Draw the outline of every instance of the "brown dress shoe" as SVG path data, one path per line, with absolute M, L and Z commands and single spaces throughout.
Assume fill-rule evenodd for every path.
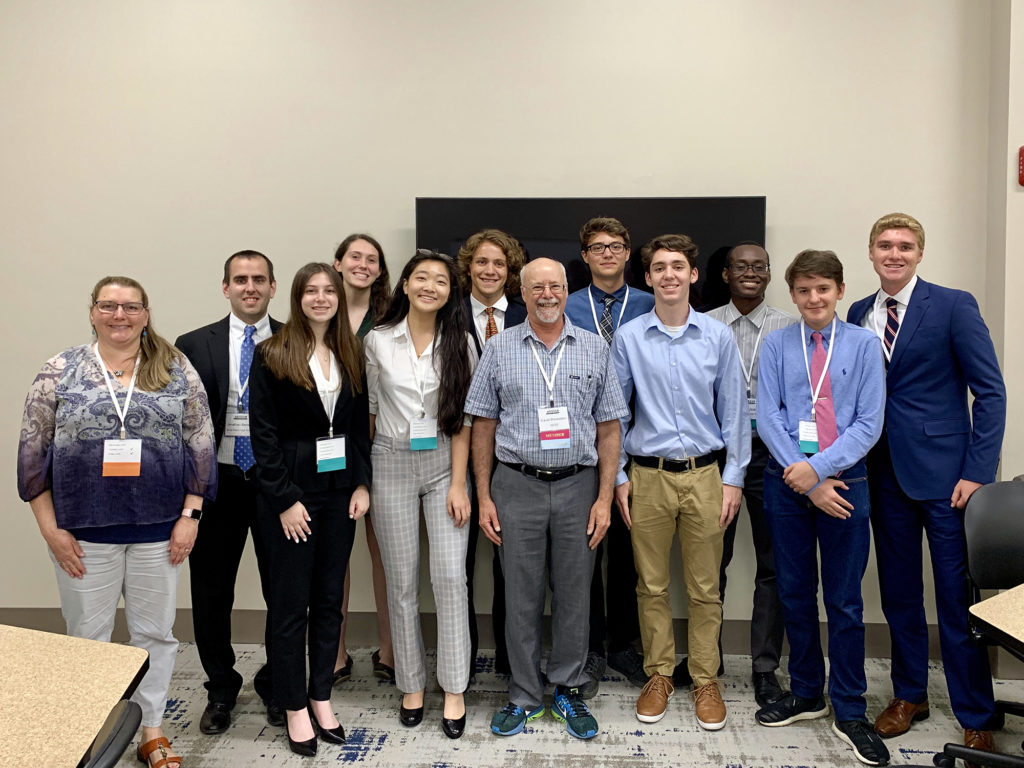
M 899 698 L 892 698 L 887 707 L 875 720 L 874 728 L 877 733 L 884 738 L 889 738 L 901 735 L 908 732 L 913 722 L 929 718 L 929 705 L 927 700 L 919 704 L 915 704 Z
M 965 729 L 964 736 L 964 742 L 966 747 L 989 752 L 994 752 L 994 744 L 992 731 L 982 730 Z M 966 768 L 979 768 L 975 764 L 965 761 Z

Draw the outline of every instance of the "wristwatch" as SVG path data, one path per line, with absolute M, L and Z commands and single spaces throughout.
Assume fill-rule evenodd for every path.
M 198 522 L 202 519 L 202 510 L 186 508 L 182 510 L 181 517 L 188 517 Z

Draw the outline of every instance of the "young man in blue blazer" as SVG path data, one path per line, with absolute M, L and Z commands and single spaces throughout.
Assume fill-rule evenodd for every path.
M 847 321 L 874 331 L 881 339 L 887 367 L 887 397 L 883 435 L 868 457 L 873 525 L 883 610 L 891 631 L 893 699 L 876 721 L 876 732 L 887 738 L 907 732 L 913 721 L 927 718 L 928 636 L 923 599 L 922 564 L 922 532 L 927 536 L 934 576 L 941 652 L 953 712 L 964 729 L 966 745 L 992 750 L 991 730 L 998 726 L 986 649 L 970 639 L 967 620 L 969 593 L 963 507 L 977 487 L 994 481 L 1004 430 L 1006 410 L 1005 387 L 991 339 L 974 298 L 969 293 L 928 283 L 915 274 L 923 257 L 925 236 L 922 225 L 911 216 L 897 212 L 880 218 L 870 230 L 869 258 L 880 279 L 880 290 L 851 306 Z M 975 397 L 969 409 L 968 391 Z

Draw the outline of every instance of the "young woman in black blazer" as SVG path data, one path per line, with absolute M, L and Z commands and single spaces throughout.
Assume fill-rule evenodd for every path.
M 344 743 L 344 732 L 330 706 L 330 692 L 340 630 L 344 577 L 353 541 L 355 521 L 368 511 L 371 473 L 367 393 L 360 344 L 348 326 L 343 288 L 339 276 L 329 264 L 310 263 L 299 270 L 292 283 L 290 319 L 278 333 L 257 347 L 250 374 L 250 431 L 260 486 L 258 518 L 270 556 L 272 666 L 275 697 L 287 712 L 288 740 L 293 752 L 310 756 L 317 752 L 317 731 L 325 742 Z M 309 681 L 305 675 L 305 640 L 309 628 Z

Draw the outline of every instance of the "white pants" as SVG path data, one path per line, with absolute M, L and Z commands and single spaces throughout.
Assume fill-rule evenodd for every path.
M 57 566 L 54 558 L 62 610 L 68 635 L 105 642 L 110 640 L 119 598 L 123 595 L 131 645 L 149 652 L 150 667 L 132 697 L 142 708 L 142 726 L 161 727 L 178 644 L 173 632 L 179 566 L 170 565 L 167 541 L 137 544 L 101 544 L 79 541 L 85 553 L 83 563 L 87 574 L 81 579 L 73 579 Z

